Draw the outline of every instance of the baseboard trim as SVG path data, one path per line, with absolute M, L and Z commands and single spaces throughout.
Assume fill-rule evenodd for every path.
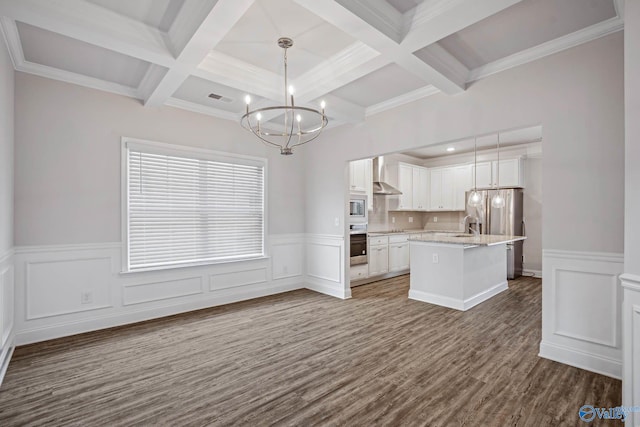
M 617 379 L 622 379 L 622 361 L 609 358 L 560 345 L 547 342 L 543 340 L 540 344 L 539 356 L 551 360 L 579 368 Z
M 330 296 L 342 299 L 347 299 L 351 298 L 351 288 L 346 289 L 341 286 L 334 286 L 332 282 L 322 280 L 311 277 L 307 277 L 305 285 L 306 289 Z
M 414 300 L 442 306 L 462 311 L 466 311 L 502 292 L 508 289 L 508 283 L 505 281 L 489 289 L 464 300 L 452 298 L 416 290 L 410 290 L 408 297 Z
M 117 313 L 43 327 L 22 330 L 15 333 L 15 345 L 23 345 L 114 327 L 151 320 L 173 315 L 234 303 L 296 290 L 304 289 L 304 285 L 300 280 L 295 281 L 285 279 L 260 286 L 242 287 L 223 290 L 211 294 L 209 298 L 177 304 L 172 304 Z
M 459 299 L 445 297 L 426 292 L 415 290 L 410 290 L 407 298 L 414 300 L 442 306 L 453 309 L 464 311 L 464 301 Z
M 0 387 L 2 384 L 15 348 L 15 337 L 11 336 L 7 341 L 7 345 L 2 353 L 2 357 L 0 359 Z
M 483 302 L 504 291 L 508 290 L 508 283 L 509 282 L 505 281 L 487 290 L 477 294 L 463 301 L 464 310 L 467 310 Z

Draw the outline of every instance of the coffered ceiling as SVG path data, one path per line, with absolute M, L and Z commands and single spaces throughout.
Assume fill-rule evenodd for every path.
M 282 104 L 284 91 L 282 51 L 275 42 L 281 36 L 292 37 L 295 45 L 288 51 L 290 83 L 295 86 L 297 104 L 315 106 L 326 99 L 330 125 L 361 122 L 371 115 L 439 92 L 454 96 L 465 91 L 468 83 L 623 29 L 621 0 L 192 0 L 0 0 L 0 22 L 16 70 L 136 98 L 145 106 L 168 105 L 237 121 L 244 111 L 244 96 L 249 93 L 258 106 Z

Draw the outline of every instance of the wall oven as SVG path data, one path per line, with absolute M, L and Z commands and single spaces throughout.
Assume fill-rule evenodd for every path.
M 368 264 L 367 245 L 367 224 L 350 224 L 350 266 L 365 264 Z
M 368 201 L 366 195 L 362 195 L 352 194 L 350 198 L 349 207 L 349 223 L 353 224 L 360 223 L 358 224 L 367 223 L 368 219 Z

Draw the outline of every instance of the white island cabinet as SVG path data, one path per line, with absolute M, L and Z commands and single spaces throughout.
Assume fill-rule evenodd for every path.
M 450 235 L 436 235 L 410 239 L 410 259 L 411 270 L 409 298 L 450 308 L 465 311 L 507 289 L 507 252 L 506 243 L 526 239 L 520 236 L 466 235 Z

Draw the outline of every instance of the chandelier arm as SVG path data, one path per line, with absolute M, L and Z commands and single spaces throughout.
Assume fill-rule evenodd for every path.
M 314 140 L 320 136 L 320 133 L 316 133 L 313 137 L 308 140 L 301 142 L 300 142 L 296 144 L 291 146 L 290 148 L 293 148 L 298 146 L 303 145 L 310 142 Z
M 250 131 L 250 132 L 261 140 L 266 144 L 272 145 L 272 146 L 280 148 L 282 147 L 278 144 L 274 143 L 264 138 L 263 138 L 261 134 L 255 131 L 255 130 L 252 125 L 251 127 L 250 117 L 247 117 L 247 120 L 248 128 L 244 128 L 246 129 Z

